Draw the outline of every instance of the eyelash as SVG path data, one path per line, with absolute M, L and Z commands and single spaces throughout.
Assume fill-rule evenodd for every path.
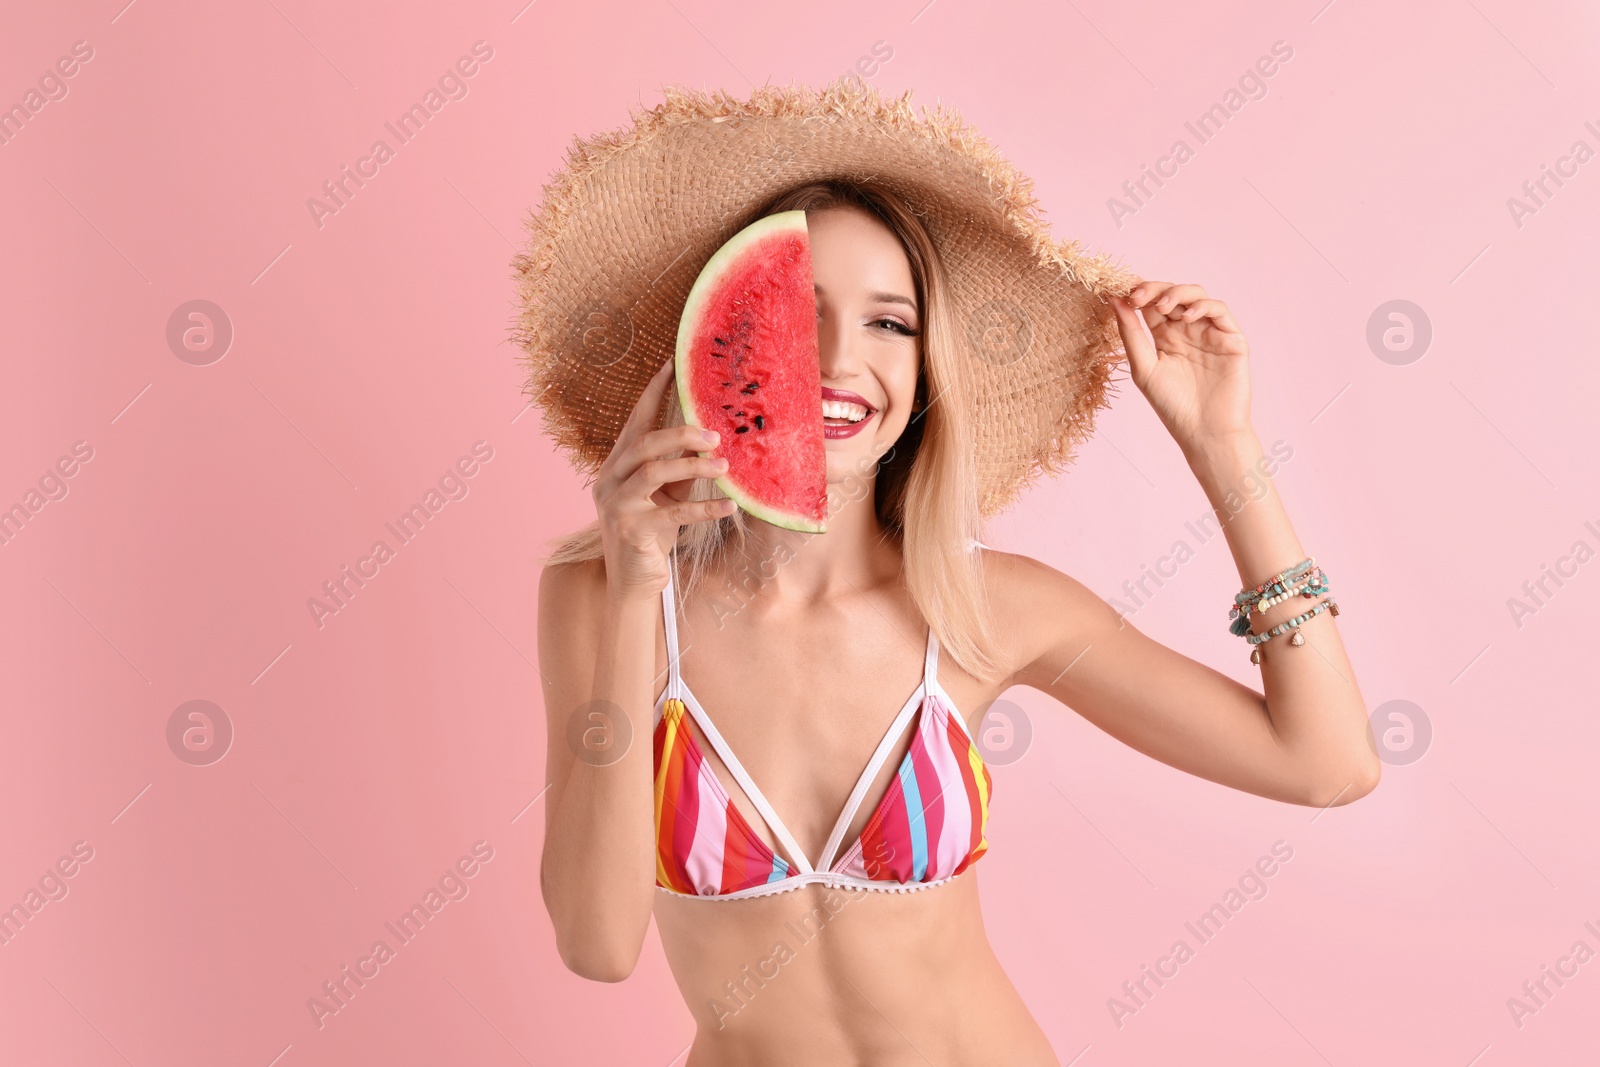
M 875 320 L 874 325 L 881 323 L 887 323 L 892 327 L 892 331 L 900 334 L 904 336 L 912 337 L 917 336 L 917 331 L 913 330 L 897 320 L 885 319 Z

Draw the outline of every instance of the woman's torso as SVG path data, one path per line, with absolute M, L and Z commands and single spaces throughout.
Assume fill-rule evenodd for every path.
M 910 1064 L 993 1063 L 1055 1065 L 1059 1062 L 992 952 L 983 929 L 974 865 L 944 884 L 905 894 L 813 885 L 752 900 L 692 899 L 657 889 L 655 915 L 666 956 L 699 1030 L 685 1067 L 751 1063 Z M 868 759 L 923 677 L 926 624 L 900 581 L 884 582 L 838 604 L 785 618 L 711 575 L 678 603 L 678 643 L 682 680 L 809 860 L 817 861 Z M 972 712 L 989 704 L 1002 690 L 979 682 L 946 657 L 937 663 L 937 682 L 971 733 L 979 726 Z M 736 810 L 769 848 L 788 855 L 695 722 L 689 729 Z M 913 740 L 909 729 L 902 732 L 860 803 L 835 855 L 859 839 Z M 669 677 L 665 618 L 658 627 L 656 690 L 664 691 Z

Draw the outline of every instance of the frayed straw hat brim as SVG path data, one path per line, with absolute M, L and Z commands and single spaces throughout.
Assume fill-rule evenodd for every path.
M 1052 238 L 1037 209 L 1030 182 L 957 115 L 942 107 L 913 114 L 909 91 L 893 101 L 848 75 L 823 88 L 763 86 L 742 102 L 725 94 L 668 85 L 661 105 L 632 115 L 628 126 L 575 141 L 527 222 L 528 244 L 512 260 L 518 310 L 512 338 L 525 353 L 527 396 L 544 411 L 545 430 L 581 473 L 592 475 L 606 456 L 649 378 L 674 351 L 678 324 L 688 292 L 708 258 L 732 236 L 746 215 L 784 190 L 807 181 L 840 177 L 875 180 L 897 191 L 921 218 L 947 270 L 957 344 L 964 346 L 980 509 L 986 517 L 1001 510 L 1040 473 L 1063 470 L 1092 431 L 1096 410 L 1108 405 L 1121 341 L 1107 294 L 1126 295 L 1140 279 L 1104 256 Z

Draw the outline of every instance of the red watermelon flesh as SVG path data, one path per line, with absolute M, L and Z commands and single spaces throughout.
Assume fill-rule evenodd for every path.
M 827 513 L 826 468 L 813 273 L 804 210 L 769 215 L 740 231 L 712 256 L 692 287 L 679 325 L 675 366 L 680 401 L 688 424 L 720 432 L 720 442 L 711 453 L 727 459 L 729 469 L 715 483 L 751 515 L 778 526 L 801 531 L 825 532 Z

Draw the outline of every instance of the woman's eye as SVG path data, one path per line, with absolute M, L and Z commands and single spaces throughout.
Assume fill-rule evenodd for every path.
M 885 318 L 881 319 L 875 321 L 874 325 L 882 324 L 888 326 L 892 331 L 897 332 L 905 336 L 915 336 L 916 332 L 904 324 L 899 321 Z

